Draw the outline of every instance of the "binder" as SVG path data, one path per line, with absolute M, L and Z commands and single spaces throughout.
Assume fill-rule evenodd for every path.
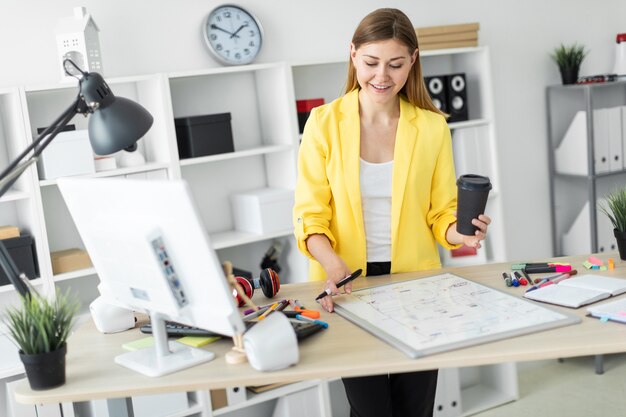
M 617 250 L 616 241 L 613 232 L 614 228 L 608 216 L 599 210 L 597 211 L 597 244 L 598 242 L 597 252 L 604 253 L 613 252 Z M 604 207 L 608 207 L 606 199 L 600 198 L 598 200 L 598 205 Z
M 569 230 L 562 235 L 562 241 L 561 250 L 563 255 L 578 255 L 592 253 L 591 246 L 590 211 L 590 203 L 586 202 L 581 210 L 576 217 Z
M 623 160 L 623 155 L 622 132 L 623 128 L 622 123 L 622 107 L 606 108 L 608 121 L 607 126 L 608 130 L 609 152 L 609 169 L 611 172 L 620 171 L 624 169 Z
M 587 127 L 587 115 L 585 111 L 578 111 L 574 116 L 564 136 L 559 145 L 555 150 L 555 168 L 558 173 L 574 175 L 588 175 Z
M 608 109 L 595 109 L 593 112 L 593 130 L 594 152 L 594 166 L 595 174 L 599 174 L 609 172 L 609 127 L 608 129 L 609 120 L 608 116 L 609 114 Z
M 622 130 L 621 134 L 622 140 L 622 147 L 623 157 L 626 156 L 626 106 L 620 106 L 621 114 L 621 120 Z

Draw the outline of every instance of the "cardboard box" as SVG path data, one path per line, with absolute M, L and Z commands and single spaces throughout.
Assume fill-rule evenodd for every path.
M 5 239 L 2 242 L 9 253 L 12 259 L 19 271 L 24 273 L 29 279 L 34 279 L 39 277 L 39 272 L 35 245 L 33 237 L 26 233 L 21 236 Z M 6 285 L 11 284 L 7 276 L 0 267 L 0 285 Z
M 420 50 L 429 50 L 453 48 L 472 47 L 478 46 L 478 37 L 479 23 L 465 23 L 462 24 L 415 28 L 418 40 Z
M 198 157 L 230 152 L 234 152 L 234 145 L 231 126 L 231 113 L 216 114 L 187 117 L 175 119 L 175 124 L 179 157 L 182 159 Z
M 235 228 L 240 231 L 257 234 L 264 234 L 288 230 L 292 228 L 292 211 L 294 203 L 294 190 L 270 188 L 266 188 L 238 194 L 231 195 L 231 203 L 234 216 Z
M 45 149 L 42 153 L 37 165 L 40 179 L 54 179 L 59 177 L 89 174 L 95 173 L 95 168 L 93 152 L 90 144 L 87 130 L 79 130 L 75 131 L 60 132 Z
M 18 227 L 14 226 L 7 225 L 5 226 L 0 226 L 0 239 L 7 239 L 11 238 L 20 237 L 20 231 Z
M 54 275 L 81 269 L 91 268 L 92 264 L 88 254 L 85 250 L 74 248 L 55 252 L 51 253 L 52 266 Z

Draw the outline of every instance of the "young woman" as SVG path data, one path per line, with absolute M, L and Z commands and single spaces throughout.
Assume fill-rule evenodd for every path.
M 490 219 L 483 214 L 471 222 L 479 228 L 473 237 L 462 235 L 456 231 L 456 189 L 450 132 L 443 114 L 431 103 L 422 78 L 416 33 L 408 17 L 399 10 L 386 8 L 369 13 L 358 25 L 350 46 L 349 71 L 345 95 L 330 103 L 313 109 L 305 127 L 299 153 L 294 212 L 295 233 L 299 249 L 310 258 L 310 279 L 326 281 L 322 289 L 338 294 L 336 283 L 358 268 L 363 269 L 369 276 L 441 268 L 436 242 L 449 250 L 463 244 L 477 248 L 485 237 Z M 343 379 L 353 416 L 432 416 L 437 376 L 437 370 L 432 371 Z M 320 300 L 325 310 L 333 312 L 332 296 Z M 350 282 L 343 289 L 351 292 Z

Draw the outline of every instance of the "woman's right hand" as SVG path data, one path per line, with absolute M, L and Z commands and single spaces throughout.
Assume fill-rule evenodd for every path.
M 325 268 L 327 278 L 322 289 L 322 292 L 326 292 L 330 294 L 321 299 L 320 303 L 325 310 L 329 312 L 334 312 L 334 304 L 332 300 L 332 295 L 336 295 L 339 294 L 339 290 L 336 285 L 337 282 L 351 275 L 351 271 L 340 258 L 339 261 L 329 268 Z M 348 282 L 342 289 L 347 293 L 351 293 L 352 282 Z

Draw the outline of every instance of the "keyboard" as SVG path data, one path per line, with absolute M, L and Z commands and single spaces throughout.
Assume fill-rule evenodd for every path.
M 168 337 L 183 337 L 187 336 L 210 337 L 217 336 L 222 337 L 223 335 L 219 334 L 203 329 L 170 321 L 166 321 L 166 329 Z M 319 324 L 310 322 L 290 320 L 289 321 L 293 328 L 299 341 L 325 328 Z M 152 332 L 151 324 L 148 323 L 141 326 L 140 331 L 145 334 L 151 334 Z M 248 321 L 244 322 L 248 331 L 257 322 Z

